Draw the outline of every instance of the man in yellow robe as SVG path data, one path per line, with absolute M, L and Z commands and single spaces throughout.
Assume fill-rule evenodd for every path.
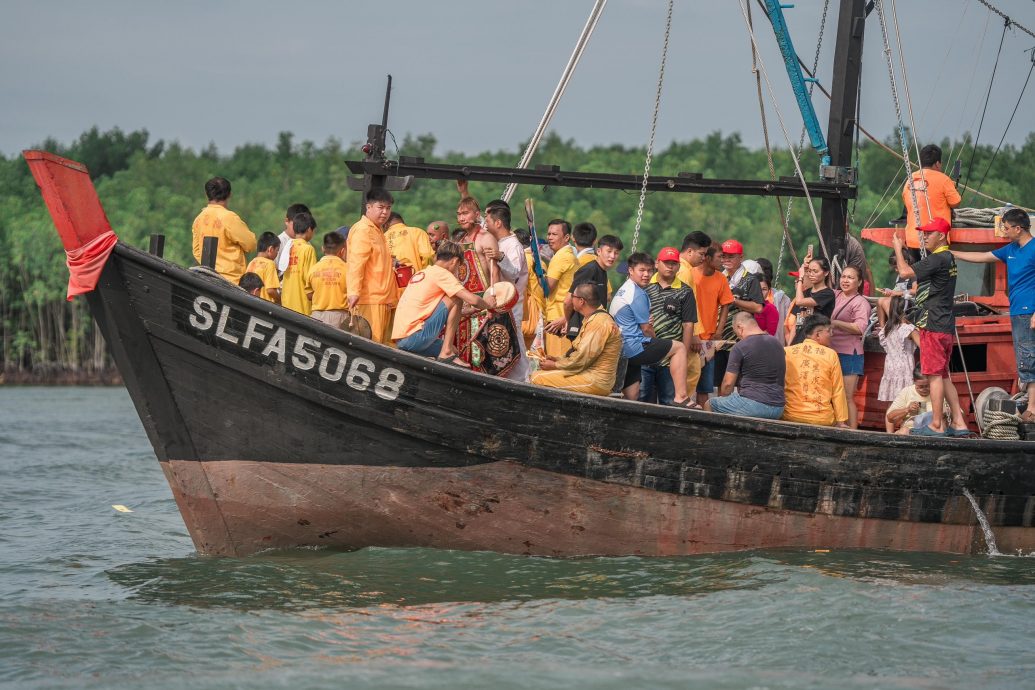
M 246 254 L 256 250 L 257 238 L 238 215 L 227 208 L 231 192 L 230 181 L 221 177 L 214 177 L 206 182 L 205 187 L 208 204 L 195 219 L 192 225 L 192 248 L 195 261 L 201 262 L 204 237 L 218 237 L 218 246 L 215 265 L 215 269 L 223 278 L 236 285 L 245 271 L 246 265 Z
M 546 298 L 545 324 L 545 350 L 547 354 L 558 357 L 564 355 L 572 344 L 566 337 L 567 325 L 564 312 L 564 301 L 570 290 L 574 275 L 579 266 L 574 249 L 570 244 L 571 228 L 569 223 L 560 219 L 554 219 L 549 222 L 547 230 L 547 242 L 554 253 L 547 268 L 548 294 Z
M 366 193 L 364 215 L 351 226 L 347 240 L 347 271 L 348 308 L 354 314 L 364 317 L 371 327 L 372 340 L 384 344 L 391 344 L 392 320 L 394 309 L 398 301 L 398 291 L 392 257 L 383 230 L 389 218 L 394 200 L 391 194 L 383 189 L 372 189 Z
M 433 263 L 435 253 L 427 232 L 419 227 L 407 226 L 401 215 L 393 211 L 390 215 L 385 233 L 385 238 L 392 256 L 399 264 L 412 267 L 415 273 L 419 271 Z
M 802 328 L 806 339 L 799 344 L 785 348 L 786 370 L 785 386 L 786 402 L 782 419 L 800 423 L 847 428 L 848 410 L 840 361 L 836 352 L 830 346 L 832 330 L 829 318 L 820 314 L 814 314 L 806 318 Z
M 533 384 L 593 395 L 607 396 L 613 388 L 618 364 L 622 350 L 622 337 L 617 325 L 609 313 L 601 307 L 598 295 L 591 284 L 585 284 L 577 287 L 572 295 L 572 306 L 583 318 L 582 326 L 578 335 L 572 344 L 570 353 L 560 357 L 548 356 L 540 361 L 540 369 L 532 374 L 531 380 Z

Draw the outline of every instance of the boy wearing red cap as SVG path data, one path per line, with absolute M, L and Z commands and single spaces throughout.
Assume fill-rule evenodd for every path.
M 944 401 L 948 401 L 951 411 L 952 421 L 948 428 L 940 415 L 935 415 L 931 425 L 914 428 L 911 433 L 915 435 L 965 437 L 970 435 L 962 412 L 957 393 L 949 375 L 949 363 L 952 353 L 955 329 L 955 317 L 953 313 L 953 299 L 956 285 L 957 267 L 948 245 L 949 222 L 942 218 L 935 218 L 918 229 L 923 235 L 927 256 L 912 266 L 907 263 L 903 255 L 903 241 L 897 232 L 892 236 L 897 268 L 902 277 L 915 279 L 917 283 L 915 324 L 920 334 L 920 349 L 921 371 L 930 383 L 932 409 L 941 409 Z
M 681 281 L 677 274 L 680 267 L 680 252 L 673 247 L 665 247 L 658 253 L 655 266 L 656 270 L 645 290 L 649 299 L 651 319 L 655 334 L 658 339 L 682 342 L 688 354 L 688 358 L 693 357 L 699 360 L 695 347 L 696 341 L 695 330 L 697 319 L 696 300 L 691 287 Z M 641 369 L 641 382 L 638 399 L 642 402 L 654 402 L 665 405 L 672 405 L 675 395 L 675 387 L 668 363 L 644 365 Z

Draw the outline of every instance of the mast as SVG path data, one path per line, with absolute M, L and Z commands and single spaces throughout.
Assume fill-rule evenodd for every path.
M 868 13 L 866 0 L 840 0 L 837 33 L 832 78 L 831 101 L 827 132 L 831 165 L 822 171 L 822 177 L 838 183 L 855 184 L 856 171 L 852 166 L 853 138 L 857 124 L 856 118 L 861 71 L 865 20 Z M 831 259 L 835 256 L 844 257 L 848 199 L 827 197 L 822 200 L 820 219 L 820 230 Z

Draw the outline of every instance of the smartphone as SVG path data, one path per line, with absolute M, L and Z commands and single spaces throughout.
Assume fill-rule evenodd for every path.
M 813 248 L 814 248 L 812 244 L 807 245 L 807 255 L 810 256 L 813 254 Z

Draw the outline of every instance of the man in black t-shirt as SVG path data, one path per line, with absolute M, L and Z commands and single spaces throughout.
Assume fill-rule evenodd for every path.
M 598 241 L 594 260 L 579 268 L 574 275 L 569 293 L 564 302 L 564 309 L 567 321 L 567 337 L 574 342 L 581 328 L 582 318 L 580 314 L 574 310 L 571 297 L 579 285 L 588 284 L 592 285 L 600 303 L 605 310 L 608 306 L 610 292 L 609 288 L 608 271 L 615 265 L 623 248 L 623 244 L 619 238 L 613 235 L 605 235 Z
M 903 242 L 897 233 L 892 236 L 899 275 L 904 278 L 915 278 L 917 283 L 915 321 L 920 337 L 920 353 L 921 373 L 930 381 L 932 410 L 942 409 L 944 399 L 950 405 L 952 421 L 947 428 L 941 415 L 936 415 L 930 425 L 912 429 L 911 435 L 965 437 L 971 435 L 963 415 L 956 390 L 950 378 L 949 363 L 953 349 L 955 330 L 955 317 L 952 310 L 958 269 L 948 246 L 949 223 L 941 218 L 936 218 L 917 229 L 923 234 L 927 256 L 910 267 L 903 256 Z

